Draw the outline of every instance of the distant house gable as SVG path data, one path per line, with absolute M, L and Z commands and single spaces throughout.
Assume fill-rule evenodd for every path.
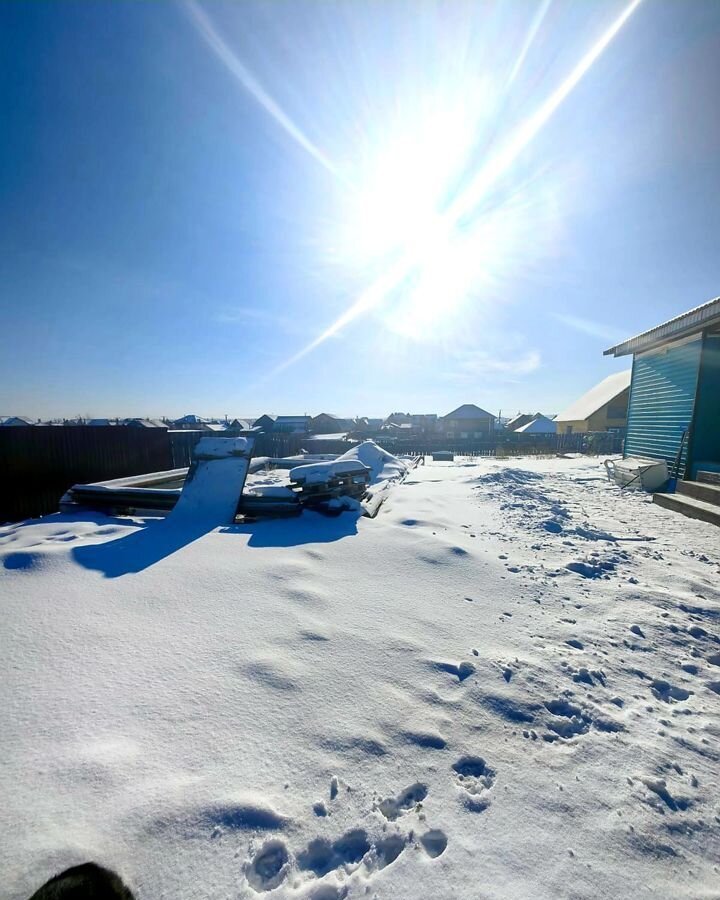
M 474 404 L 464 404 L 439 419 L 439 429 L 445 433 L 447 437 L 463 440 L 481 437 L 494 431 L 495 417 L 490 413 Z
M 277 432 L 286 433 L 308 432 L 310 428 L 311 418 L 309 415 L 305 415 L 289 416 L 277 416 L 275 420 L 273 431 Z
M 487 418 L 492 419 L 496 418 L 492 414 L 473 404 L 464 404 L 443 417 L 444 421 L 451 420 L 470 420 Z
M 354 427 L 354 423 L 352 419 L 341 417 L 334 414 L 326 413 L 322 413 L 311 418 L 310 429 L 315 433 L 337 433 L 349 430 Z
M 273 432 L 277 416 L 272 414 L 263 414 L 252 422 L 254 428 L 259 428 L 264 432 Z
M 556 423 L 551 419 L 541 414 L 536 414 L 531 420 L 520 427 L 516 429 L 516 433 L 533 434 L 555 434 L 557 430 Z
M 204 424 L 207 420 L 199 416 L 192 414 L 188 414 L 172 422 L 176 427 L 185 428 L 193 426 L 198 426 Z
M 515 431 L 531 422 L 533 418 L 533 414 L 518 414 L 507 422 L 505 428 L 510 431 Z
M 27 417 L 21 416 L 10 416 L 0 423 L 4 427 L 31 426 L 36 424 L 35 421 Z

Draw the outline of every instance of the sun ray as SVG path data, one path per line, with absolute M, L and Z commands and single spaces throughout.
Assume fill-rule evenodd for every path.
M 339 317 L 303 348 L 269 372 L 263 381 L 284 371 L 305 357 L 360 316 L 380 306 L 390 293 L 402 285 L 422 263 L 433 240 L 439 247 L 446 247 L 451 242 L 459 221 L 470 214 L 543 128 L 609 45 L 643 0 L 632 0 L 582 57 L 569 74 L 533 113 L 519 125 L 504 144 L 500 152 L 490 158 L 446 211 L 421 230 L 422 238 L 404 251 L 399 260 L 365 290 Z

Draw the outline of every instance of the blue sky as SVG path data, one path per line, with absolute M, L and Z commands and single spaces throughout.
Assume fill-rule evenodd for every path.
M 247 414 L 320 412 L 379 415 L 395 410 L 444 413 L 466 401 L 494 411 L 556 411 L 627 361 L 602 358 L 604 347 L 720 294 L 720 103 L 720 3 L 642 1 L 575 84 L 566 79 L 628 7 L 626 2 L 364 2 L 103 3 L 19 1 L 0 4 L 0 285 L 0 414 L 73 415 Z

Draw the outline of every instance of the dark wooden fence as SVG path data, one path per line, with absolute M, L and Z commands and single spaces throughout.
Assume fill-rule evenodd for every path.
M 139 474 L 172 468 L 172 459 L 167 432 L 161 429 L 145 429 L 117 426 L 21 426 L 17 427 L 0 427 L 0 522 L 14 521 L 57 511 L 60 497 L 73 484 Z
M 25 427 L 0 427 L 0 523 L 56 512 L 61 495 L 72 485 L 189 466 L 193 447 L 205 433 L 197 431 L 171 431 L 115 426 L 29 426 Z M 607 433 L 556 435 L 500 434 L 476 440 L 453 440 L 431 435 L 406 439 L 372 437 L 384 448 L 397 454 L 424 455 L 439 450 L 450 450 L 459 456 L 514 456 L 574 452 L 612 454 L 622 451 L 622 435 Z M 328 453 L 342 453 L 349 444 L 336 441 L 308 441 L 308 436 L 300 434 L 269 434 L 256 437 L 254 455 L 259 456 L 284 457 L 304 450 Z M 233 432 L 222 432 L 218 436 L 233 436 Z

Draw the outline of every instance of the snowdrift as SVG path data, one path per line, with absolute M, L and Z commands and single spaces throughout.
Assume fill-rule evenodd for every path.
M 352 448 L 338 458 L 335 462 L 354 461 L 359 461 L 371 470 L 371 476 L 370 483 L 376 485 L 382 482 L 395 481 L 404 477 L 409 468 L 407 464 L 379 446 L 375 442 L 368 440 Z

